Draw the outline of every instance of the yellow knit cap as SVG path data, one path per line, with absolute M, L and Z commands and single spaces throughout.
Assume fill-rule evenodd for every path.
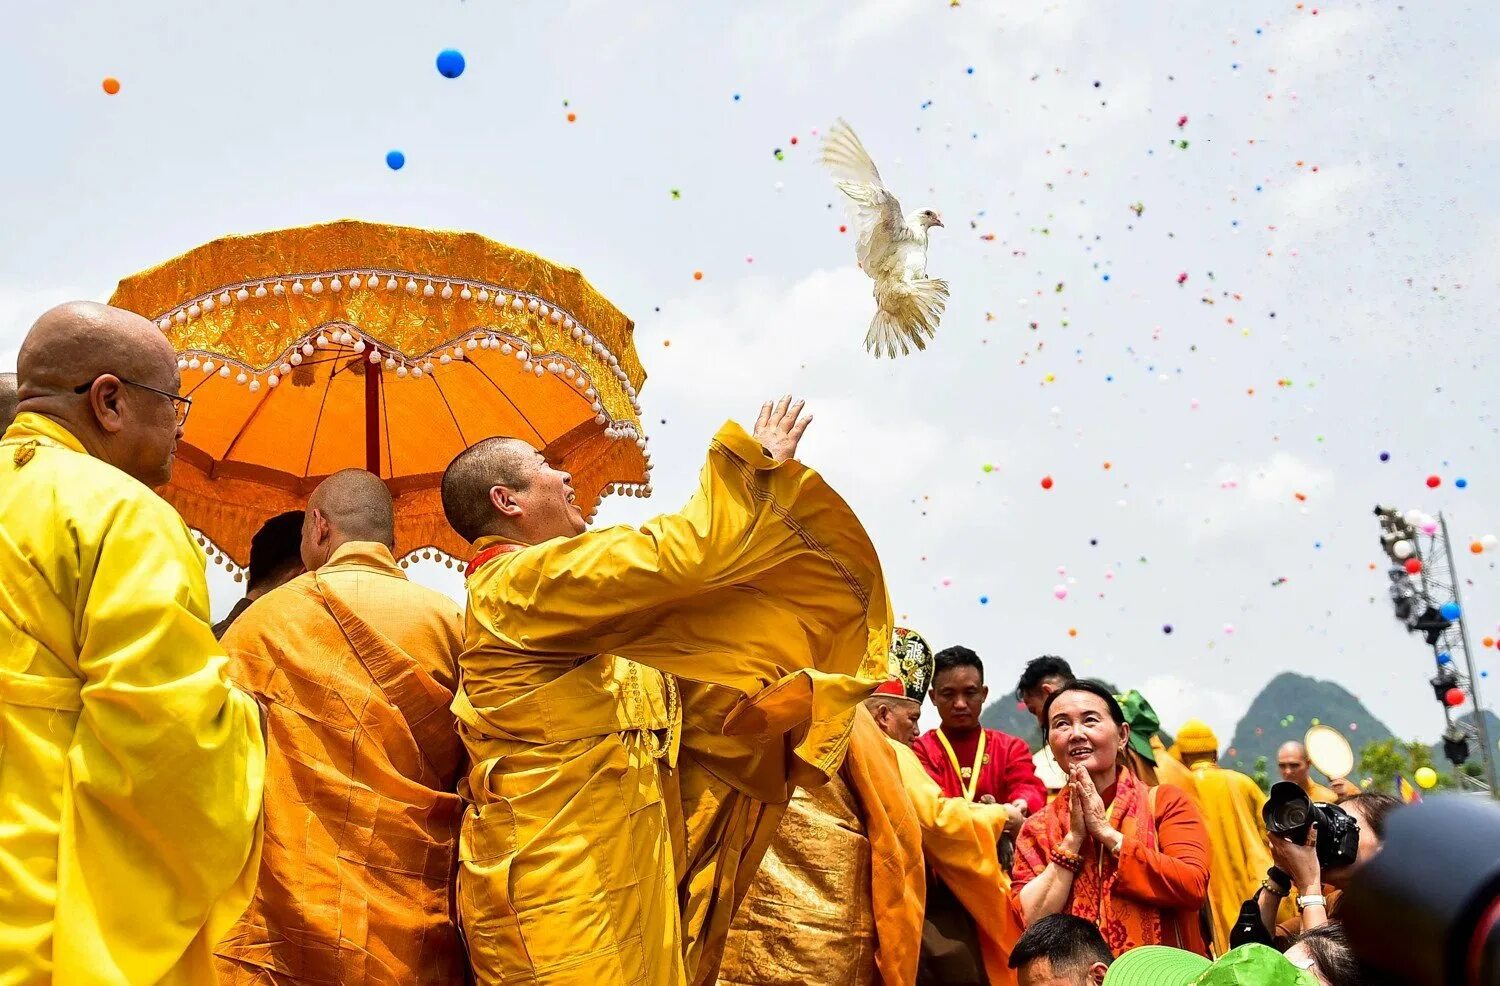
M 1182 725 L 1176 736 L 1176 744 L 1183 755 L 1191 755 L 1216 753 L 1218 746 L 1217 738 L 1211 728 L 1200 720 L 1192 719 Z

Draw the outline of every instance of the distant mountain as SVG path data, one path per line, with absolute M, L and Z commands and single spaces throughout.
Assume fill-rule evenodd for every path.
M 1016 700 L 1012 691 L 984 707 L 979 718 L 982 726 L 998 730 L 1023 739 L 1033 751 L 1040 748 L 1043 741 L 1035 718 Z
M 1254 700 L 1222 753 L 1220 764 L 1247 772 L 1253 771 L 1258 757 L 1267 757 L 1269 775 L 1275 780 L 1275 757 L 1280 745 L 1289 740 L 1302 740 L 1308 728 L 1317 722 L 1327 724 L 1341 732 L 1353 747 L 1356 766 L 1363 745 L 1392 737 L 1390 729 L 1377 718 L 1348 690 L 1336 683 L 1285 672 L 1271 680 Z

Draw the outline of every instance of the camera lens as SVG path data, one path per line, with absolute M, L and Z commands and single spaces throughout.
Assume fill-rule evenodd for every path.
M 1293 801 L 1280 804 L 1273 813 L 1273 822 L 1275 830 L 1282 831 L 1297 829 L 1308 824 L 1310 820 L 1311 804 L 1306 802 Z

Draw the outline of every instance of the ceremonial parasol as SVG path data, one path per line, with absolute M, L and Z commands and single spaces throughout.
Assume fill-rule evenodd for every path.
M 178 351 L 184 393 L 194 399 L 170 484 L 159 491 L 220 553 L 241 568 L 248 563 L 251 538 L 265 520 L 283 511 L 301 509 L 320 480 L 341 468 L 362 467 L 384 478 L 396 499 L 396 552 L 465 556 L 469 546 L 446 524 L 437 490 L 443 470 L 458 452 L 487 437 L 514 436 L 533 442 L 556 465 L 571 472 L 579 506 L 591 518 L 603 494 L 649 495 L 650 464 L 637 396 L 645 375 L 632 344 L 633 324 L 575 270 L 474 234 L 342 221 L 321 225 L 219 239 L 121 282 L 110 303 L 152 318 Z

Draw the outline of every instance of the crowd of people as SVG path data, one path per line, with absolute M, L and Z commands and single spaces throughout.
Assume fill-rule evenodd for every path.
M 790 396 L 763 405 L 753 428 L 720 430 L 688 506 L 640 526 L 587 530 L 567 473 L 520 439 L 482 440 L 450 463 L 439 490 L 449 524 L 472 545 L 465 606 L 408 580 L 394 554 L 394 503 L 384 481 L 359 468 L 324 478 L 301 510 L 271 518 L 252 542 L 246 596 L 212 626 L 203 557 L 180 516 L 151 489 L 166 481 L 189 410 L 171 347 L 149 320 L 106 306 L 77 302 L 43 313 L 22 344 L 15 378 L 0 381 L 0 629 L 8 644 L 0 677 L 0 983 L 338 983 L 837 984 L 1360 983 L 1362 973 L 1336 918 L 1349 875 L 1378 851 L 1395 798 L 1316 785 L 1300 745 L 1280 750 L 1278 768 L 1316 802 L 1338 802 L 1358 825 L 1356 860 L 1325 868 L 1316 847 L 1267 833 L 1264 794 L 1250 777 L 1218 766 L 1219 741 L 1203 722 L 1183 723 L 1171 747 L 1148 700 L 1080 675 L 1056 655 L 1027 661 L 1014 691 L 1045 737 L 1041 750 L 979 721 L 989 696 L 983 659 L 967 645 L 934 650 L 920 632 L 894 627 L 878 559 L 857 517 L 795 454 L 810 419 Z M 919 736 L 920 708 L 930 699 L 941 724 Z

